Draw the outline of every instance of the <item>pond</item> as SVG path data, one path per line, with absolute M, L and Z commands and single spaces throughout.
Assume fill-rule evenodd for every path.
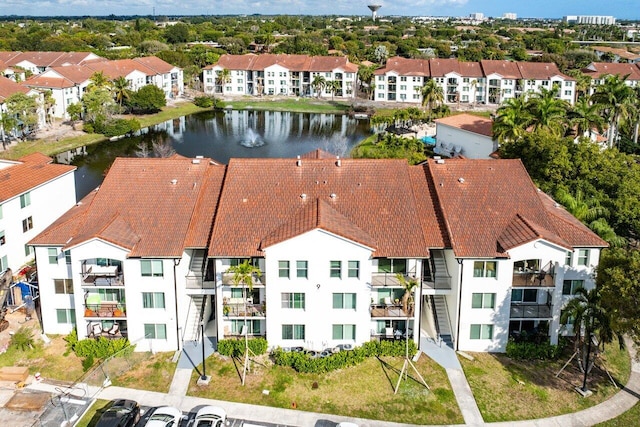
M 344 158 L 358 142 L 370 135 L 369 121 L 356 119 L 343 115 L 241 110 L 201 112 L 200 113 L 168 121 L 145 130 L 139 135 L 79 148 L 56 155 L 56 162 L 77 165 L 76 190 L 78 201 L 101 183 L 105 172 L 116 157 L 133 157 L 140 156 L 159 157 L 173 151 L 187 157 L 204 156 L 226 164 L 230 158 L 271 158 L 294 157 L 319 148 Z

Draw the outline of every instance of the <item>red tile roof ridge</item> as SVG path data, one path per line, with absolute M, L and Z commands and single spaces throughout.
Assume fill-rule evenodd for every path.
M 453 235 L 452 231 L 452 227 L 449 221 L 449 216 L 446 211 L 445 205 L 441 199 L 440 193 L 437 188 L 438 187 L 436 177 L 432 168 L 432 163 L 436 160 L 428 159 L 425 163 L 426 170 L 429 175 L 428 181 L 432 183 L 434 190 L 433 196 L 434 200 L 434 205 L 438 205 L 438 211 L 442 214 L 440 219 L 444 225 L 444 233 L 448 239 L 451 248 L 454 248 L 456 240 Z

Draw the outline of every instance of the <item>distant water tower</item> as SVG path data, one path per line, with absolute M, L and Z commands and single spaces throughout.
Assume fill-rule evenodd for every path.
M 382 6 L 383 5 L 373 4 L 369 4 L 367 7 L 371 10 L 372 14 L 372 20 L 374 21 L 376 20 L 377 12 Z

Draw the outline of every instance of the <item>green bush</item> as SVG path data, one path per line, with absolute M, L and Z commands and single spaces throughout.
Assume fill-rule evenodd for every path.
M 194 104 L 199 107 L 202 108 L 210 108 L 214 106 L 214 99 L 211 97 L 205 96 L 201 96 L 203 97 L 198 97 L 194 98 Z
M 218 352 L 223 355 L 227 356 L 238 357 L 244 355 L 245 349 L 245 343 L 244 339 L 223 339 L 218 342 Z M 266 339 L 262 338 L 252 338 L 248 340 L 249 349 L 256 355 L 260 355 L 266 353 L 268 345 Z
M 101 337 L 97 339 L 90 339 L 78 340 L 77 333 L 74 329 L 73 331 L 63 339 L 67 342 L 67 349 L 64 355 L 68 355 L 72 351 L 79 357 L 84 359 L 82 364 L 85 371 L 92 367 L 95 359 L 103 360 L 116 354 L 120 356 L 128 355 L 132 353 L 135 347 L 130 345 L 129 341 L 125 338 L 113 339 L 109 339 L 105 337 Z
M 297 372 L 306 373 L 324 373 L 356 365 L 361 363 L 366 359 L 370 357 L 388 356 L 389 357 L 401 357 L 405 355 L 405 341 L 400 340 L 396 341 L 370 341 L 365 343 L 361 346 L 349 351 L 341 351 L 325 357 L 318 357 L 312 358 L 308 353 L 300 352 L 283 351 L 281 348 L 276 348 L 272 353 L 273 360 L 276 365 L 293 367 Z M 409 340 L 409 356 L 411 357 L 417 353 L 417 347 L 415 342 Z
M 30 350 L 34 345 L 34 341 L 32 329 L 22 326 L 11 336 L 10 343 L 10 347 L 15 347 L 22 351 Z
M 554 360 L 558 358 L 563 350 L 561 346 L 551 344 L 547 342 L 538 343 L 530 342 L 516 342 L 510 338 L 506 347 L 506 355 L 511 358 L 519 360 Z

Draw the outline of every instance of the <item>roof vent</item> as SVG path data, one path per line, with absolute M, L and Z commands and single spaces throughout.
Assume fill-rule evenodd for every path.
M 172 185 L 176 185 L 178 181 L 177 179 L 172 179 L 171 182 Z
M 336 199 L 336 197 L 337 197 L 335 193 L 331 193 L 330 195 L 331 199 Z
M 341 163 L 340 156 L 337 156 L 336 166 L 339 167 L 341 166 Z
M 464 178 L 460 177 L 459 179 L 458 177 L 458 181 L 459 183 L 463 183 L 465 182 Z
M 192 159 L 192 164 L 200 164 L 200 159 L 196 158 L 194 159 Z
M 205 157 L 201 155 L 198 155 L 194 158 L 198 159 L 202 159 Z
M 440 159 L 436 160 L 436 163 L 439 164 L 444 164 L 445 162 L 445 160 L 443 159 Z
M 304 193 L 303 192 L 300 196 L 301 199 L 304 200 L 306 199 L 307 195 Z
M 300 155 L 297 156 L 296 166 L 300 167 L 302 162 L 301 161 Z
M 554 206 L 555 208 L 559 208 L 560 206 L 560 204 L 556 202 L 555 201 Z
M 440 160 L 441 158 L 441 156 L 434 156 L 433 159 L 436 160 Z

